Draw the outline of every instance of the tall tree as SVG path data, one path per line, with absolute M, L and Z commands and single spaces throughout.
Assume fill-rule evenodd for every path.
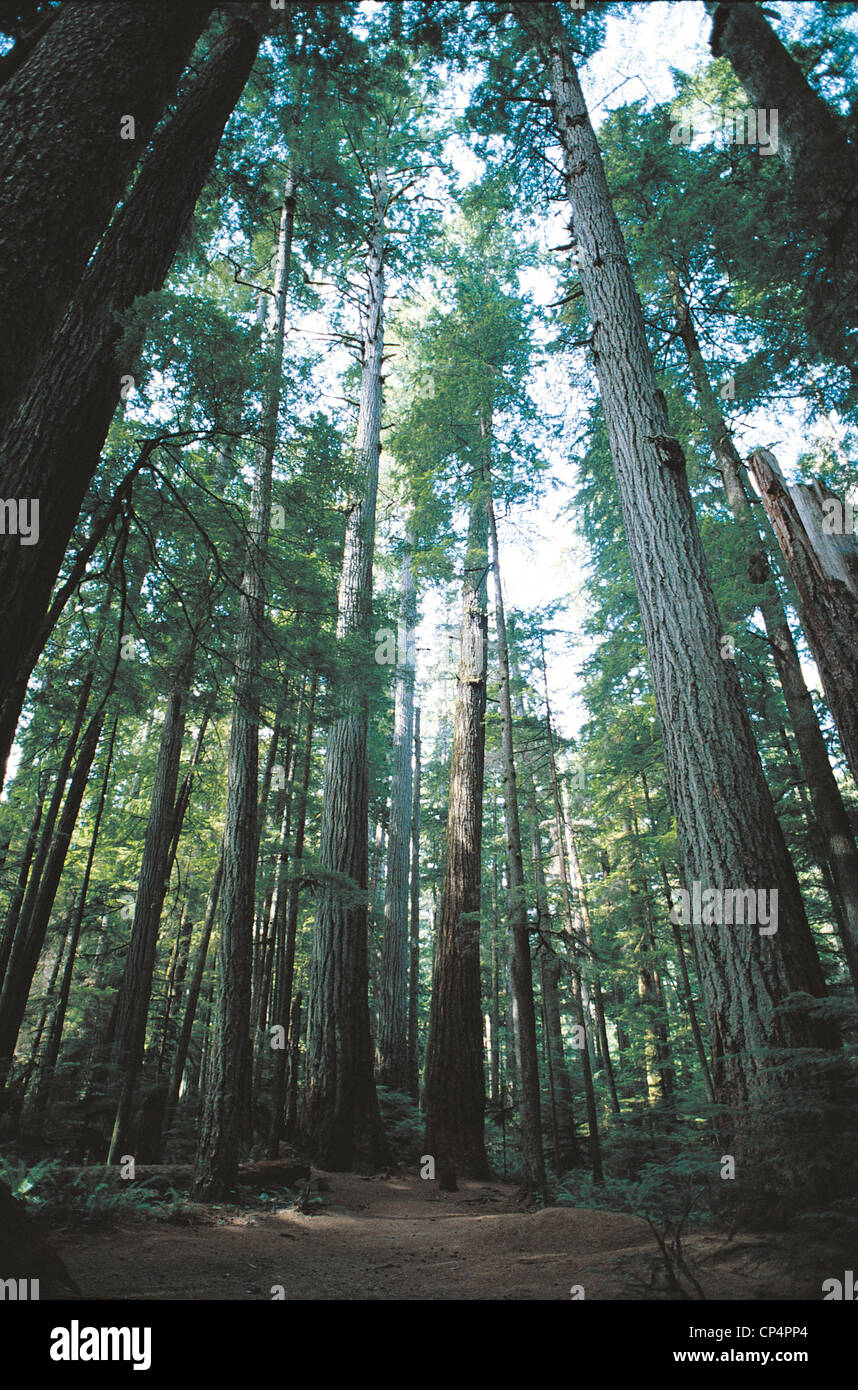
M 367 921 L 368 853 L 367 700 L 360 676 L 346 681 L 341 710 L 328 735 L 320 857 L 328 878 L 319 893 L 311 972 L 308 1032 L 308 1080 L 303 1121 L 316 1162 L 330 1169 L 373 1168 L 384 1158 L 386 1150 L 373 1078 L 368 999 Z M 373 211 L 367 236 L 366 295 L 363 307 L 360 407 L 354 447 L 355 490 L 350 503 L 338 598 L 337 640 L 354 643 L 365 661 L 370 634 L 382 400 L 386 223 L 392 195 L 386 169 L 381 163 L 367 175 Z
M 540 1111 L 540 1086 L 528 913 L 525 897 L 524 865 L 519 812 L 510 679 L 510 660 L 501 576 L 498 534 L 491 485 L 491 474 L 488 467 L 488 488 L 486 504 L 495 595 L 495 619 L 500 677 L 499 696 L 501 723 L 504 809 L 509 877 L 508 907 L 513 949 L 511 965 L 513 988 L 518 1006 L 521 1080 L 522 1148 L 523 1167 L 522 1191 L 543 1200 L 547 1194 Z M 487 451 L 491 448 L 490 423 L 482 419 Z
M 749 926 L 702 925 L 700 935 L 705 985 L 712 1018 L 717 1095 L 732 1106 L 738 1144 L 762 1166 L 767 1116 L 773 1095 L 815 1085 L 801 1064 L 775 1075 L 762 1064 L 771 1047 L 830 1048 L 838 1046 L 838 1034 L 811 1006 L 784 1011 L 782 1001 L 795 992 L 821 999 L 825 992 L 816 949 L 809 930 L 795 874 L 764 779 L 735 670 L 721 655 L 721 629 L 688 488 L 683 450 L 670 428 L 646 339 L 643 315 L 565 29 L 553 4 L 535 15 L 523 6 L 515 6 L 521 25 L 540 52 L 562 155 L 567 194 L 573 206 L 581 286 L 592 323 L 592 348 L 607 424 L 660 719 L 686 883 L 715 888 L 779 889 L 779 923 L 776 943 Z M 693 701 L 678 692 L 700 691 Z
M 485 1090 L 480 979 L 480 902 L 486 712 L 488 521 L 484 479 L 474 478 L 464 565 L 460 651 L 456 690 L 444 870 L 436 945 L 424 1081 L 426 1119 L 425 1150 L 434 1157 L 438 1174 L 449 1183 L 449 1175 L 489 1176 L 484 1139 Z
M 799 658 L 784 608 L 753 518 L 743 479 L 742 461 L 723 416 L 705 364 L 691 310 L 678 271 L 668 257 L 665 267 L 676 310 L 677 325 L 730 508 L 748 550 L 748 572 L 752 582 L 758 587 L 760 608 L 796 739 L 802 767 L 825 843 L 835 886 L 843 911 L 843 945 L 853 984 L 858 985 L 858 853 L 850 822 L 803 675 Z
M 409 869 L 412 823 L 412 762 L 414 738 L 414 694 L 415 668 L 414 653 L 416 606 L 412 555 L 413 532 L 406 535 L 400 567 L 399 615 L 398 623 L 391 801 L 385 893 L 378 1078 L 380 1083 L 402 1093 L 409 1089 L 408 1025 L 409 911 Z
M 858 786 L 858 682 L 853 654 L 858 636 L 858 544 L 842 523 L 844 508 L 841 500 L 829 494 L 821 480 L 811 489 L 802 484 L 788 488 L 772 451 L 760 448 L 751 455 L 750 467 L 798 594 L 800 617 L 822 679 L 828 701 L 853 776 Z M 827 524 L 830 516 L 836 525 Z
M 195 1192 L 210 1199 L 222 1197 L 232 1184 L 238 1164 L 243 1100 L 248 1097 L 250 1084 L 250 1021 L 253 923 L 259 838 L 258 805 L 259 670 L 266 599 L 265 571 L 271 515 L 272 474 L 281 401 L 284 340 L 295 209 L 294 182 L 290 172 L 286 179 L 281 209 L 269 320 L 261 435 L 255 453 L 248 542 L 239 611 L 233 705 L 228 762 L 228 779 L 221 896 L 222 923 L 218 960 L 218 986 L 215 1000 L 213 1044 L 204 1097 L 205 1105 L 197 1159 Z

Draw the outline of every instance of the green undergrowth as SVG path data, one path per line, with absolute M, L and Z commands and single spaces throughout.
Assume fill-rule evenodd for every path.
M 159 1220 L 183 1224 L 191 1219 L 190 1204 L 186 1196 L 173 1189 L 156 1193 L 147 1184 L 123 1180 L 116 1171 L 98 1167 L 75 1172 L 67 1171 L 58 1160 L 44 1160 L 32 1166 L 19 1158 L 0 1157 L 0 1180 L 6 1182 L 15 1197 L 25 1201 L 29 1212 L 43 1225 L 54 1227 L 60 1225 L 95 1228 L 108 1228 L 130 1220 Z

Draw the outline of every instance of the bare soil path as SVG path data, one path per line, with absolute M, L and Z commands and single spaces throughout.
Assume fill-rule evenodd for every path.
M 413 1173 L 398 1172 L 387 1178 L 326 1173 L 329 1190 L 308 1216 L 288 1205 L 265 1210 L 204 1206 L 194 1208 L 191 1224 L 177 1225 L 162 1221 L 128 1224 L 110 1232 L 53 1232 L 51 1239 L 87 1298 L 145 1300 L 270 1300 L 277 1285 L 287 1300 L 437 1301 L 442 1300 L 570 1300 L 572 1285 L 582 1285 L 587 1299 L 660 1299 L 670 1295 L 653 1236 L 645 1222 L 627 1215 L 596 1210 L 553 1208 L 532 1212 L 521 1208 L 511 1184 L 463 1182 L 458 1193 L 442 1193 Z M 782 1269 L 749 1238 L 726 1244 L 723 1235 L 705 1234 L 691 1236 L 687 1250 L 708 1298 L 805 1298 Z

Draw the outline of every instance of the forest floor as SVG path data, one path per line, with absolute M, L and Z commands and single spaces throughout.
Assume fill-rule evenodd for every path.
M 555 1207 L 531 1212 L 520 1205 L 513 1184 L 462 1181 L 459 1192 L 447 1193 L 401 1169 L 387 1178 L 325 1173 L 327 1189 L 306 1215 L 291 1204 L 270 1208 L 188 1205 L 179 1224 L 163 1221 L 125 1223 L 107 1232 L 55 1231 L 50 1237 L 87 1299 L 172 1300 L 269 1300 L 278 1284 L 287 1300 L 437 1301 L 442 1300 L 570 1300 L 572 1285 L 582 1285 L 586 1299 L 655 1300 L 673 1297 L 652 1232 L 644 1221 L 622 1213 Z M 790 1299 L 814 1296 L 794 1281 L 787 1264 L 767 1240 L 746 1235 L 730 1241 L 721 1233 L 691 1232 L 683 1245 L 691 1267 L 707 1299 Z

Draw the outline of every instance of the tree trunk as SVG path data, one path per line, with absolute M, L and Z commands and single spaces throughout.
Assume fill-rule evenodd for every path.
M 416 614 L 415 589 L 412 562 L 413 536 L 408 532 L 401 562 L 391 797 L 385 891 L 378 1073 L 379 1083 L 401 1093 L 407 1093 L 409 1082 L 408 1029 L 409 886 L 409 847 L 412 812 L 412 760 L 414 729 L 414 695 L 415 669 L 413 649 Z
M 302 1010 L 303 998 L 301 991 L 297 991 L 292 1002 L 289 1031 L 290 1047 L 289 1056 L 288 1095 L 286 1113 L 286 1136 L 291 1137 L 297 1132 L 298 1114 L 298 1088 Z
M 368 710 L 366 688 L 359 676 L 359 663 L 369 661 L 372 619 L 372 588 L 382 404 L 386 227 L 389 193 L 386 173 L 380 169 L 373 179 L 374 219 L 368 235 L 367 296 L 364 306 L 360 403 L 354 453 L 356 496 L 349 511 L 338 597 L 337 637 L 358 664 L 358 676 L 345 674 L 336 717 L 327 738 L 320 859 L 327 878 L 319 890 L 310 974 L 306 1088 L 303 1123 L 313 1157 L 321 1167 L 337 1171 L 374 1171 L 388 1156 L 374 1082 L 368 992 Z
M 501 1035 L 500 976 L 501 972 L 499 931 L 498 876 L 497 854 L 493 852 L 491 862 L 491 996 L 490 1003 L 491 1035 L 491 1048 L 489 1078 L 489 1097 L 495 1106 L 503 1106 L 501 1083 Z M 496 805 L 493 800 L 493 821 L 496 813 Z M 492 838 L 494 843 L 494 825 Z
M 0 304 L 3 308 L 0 348 L 0 423 L 7 419 L 69 303 L 86 266 L 188 60 L 211 6 L 194 0 L 181 6 L 163 1 L 145 6 L 116 3 L 86 3 L 63 7 L 35 50 L 0 91 Z M 134 138 L 123 138 L 121 124 L 126 112 L 134 117 Z M 3 477 L 0 491 L 4 497 L 14 496 Z
M 685 878 L 690 893 L 695 882 L 707 890 L 746 889 L 779 893 L 777 939 L 746 923 L 726 931 L 713 922 L 700 926 L 705 987 L 711 1013 L 717 1096 L 734 1109 L 738 1149 L 752 1156 L 760 1179 L 773 1154 L 768 1108 L 788 1099 L 794 1113 L 796 1094 L 820 1082 L 802 1060 L 774 1071 L 767 1062 L 772 1050 L 839 1047 L 837 1028 L 820 1017 L 815 1002 L 782 1008 L 788 995 L 825 996 L 822 973 L 793 868 L 766 785 L 734 666 L 722 658 L 719 619 L 691 501 L 682 448 L 670 429 L 646 340 L 643 316 L 586 106 L 557 10 L 549 6 L 546 51 L 552 103 L 580 255 L 580 281 L 593 325 L 593 348 L 648 653 Z M 779 1172 L 778 1186 L 805 1183 L 805 1174 Z
M 24 1017 L 29 992 L 42 948 L 67 854 L 103 726 L 104 714 L 101 707 L 93 716 L 81 741 L 75 768 L 51 844 L 30 916 L 19 930 L 10 960 L 0 1005 L 3 1026 L 0 1035 L 0 1081 L 5 1082 L 10 1068 L 19 1031 Z
M 222 922 L 218 959 L 218 978 L 194 1192 L 203 1200 L 221 1200 L 231 1187 L 238 1166 L 243 1104 L 249 1100 L 252 1073 L 250 1027 L 254 906 L 259 843 L 258 804 L 259 673 L 265 605 L 265 570 L 270 522 L 273 459 L 276 444 L 281 395 L 286 308 L 295 208 L 295 180 L 288 174 L 281 211 L 268 338 L 268 359 L 262 411 L 262 432 L 256 453 L 248 541 L 239 610 L 228 768 L 226 819 L 223 848 Z
M 414 711 L 414 768 L 412 798 L 410 882 L 410 950 L 409 973 L 408 1036 L 408 1092 L 416 1102 L 419 1096 L 419 1053 L 418 1042 L 419 1020 L 420 912 L 420 822 L 421 800 L 421 755 L 420 710 L 418 706 Z
M 20 635 L 39 629 L 87 488 L 98 466 L 99 454 L 120 395 L 123 373 L 132 364 L 116 362 L 116 350 L 123 331 L 119 316 L 139 298 L 162 285 L 218 147 L 223 128 L 242 91 L 255 56 L 258 36 L 246 21 L 232 21 L 185 98 L 152 145 L 126 202 L 117 214 L 91 262 L 28 391 L 3 436 L 0 493 L 5 498 L 41 498 L 38 545 L 0 546 L 0 644 L 6 652 L 21 652 Z M 29 675 L 39 653 L 30 646 L 17 661 L 6 662 L 0 681 L 0 769 L 5 766 Z M 110 129 L 111 147 L 124 145 Z M 27 250 L 27 261 L 34 264 L 32 245 Z M 61 208 L 66 227 L 70 209 Z
M 156 1079 L 160 1084 L 171 1045 L 175 1038 L 176 1026 L 175 1018 L 181 1001 L 188 963 L 193 926 L 192 918 L 187 900 L 183 906 L 178 928 L 171 952 L 165 987 L 164 1006 L 160 1040 L 157 1046 L 157 1068 Z
M 482 1030 L 480 962 L 480 904 L 485 734 L 487 635 L 487 596 L 486 589 L 488 522 L 484 483 L 475 482 L 472 495 L 464 580 L 460 657 L 456 695 L 443 885 L 436 946 L 424 1082 L 426 1117 L 425 1150 L 435 1158 L 436 1170 L 483 1179 L 489 1175 L 484 1142 L 485 1087 Z
M 580 933 L 570 889 L 564 844 L 564 821 L 554 747 L 550 705 L 548 698 L 547 670 L 543 644 L 542 663 L 546 697 L 546 729 L 554 815 L 557 862 L 561 886 L 566 924 L 576 1021 L 579 1031 L 579 1048 L 581 1057 L 588 1128 L 591 1168 L 594 1182 L 601 1183 L 604 1179 L 595 1092 L 588 1037 L 589 1030 L 584 1004 L 581 973 L 578 961 Z
M 714 16 L 710 43 L 714 55 L 727 57 L 756 112 L 756 119 L 775 120 L 776 150 L 791 176 L 791 190 L 799 232 L 810 234 L 818 245 L 803 254 L 801 292 L 804 321 L 811 343 L 844 364 L 855 380 L 854 357 L 846 343 L 849 328 L 855 325 L 858 306 L 858 155 L 843 133 L 843 123 L 812 88 L 798 65 L 771 28 L 760 5 L 748 3 L 713 3 L 708 0 L 706 7 Z
M 289 885 L 287 906 L 284 915 L 278 895 L 276 931 L 280 941 L 279 917 L 285 916 L 285 928 L 282 932 L 282 944 L 278 945 L 280 959 L 273 1017 L 284 1029 L 288 1040 L 291 1023 L 290 1006 L 294 976 L 294 966 L 301 887 L 299 872 L 304 853 L 307 809 L 312 763 L 315 705 L 318 686 L 318 671 L 313 669 L 307 701 L 307 713 L 300 787 L 298 797 L 295 837 L 292 858 L 292 880 Z M 287 1102 L 287 1051 L 283 1048 L 275 1052 L 271 1107 L 271 1126 L 268 1138 L 268 1158 L 277 1158 Z
M 538 809 L 534 788 L 530 820 L 531 854 L 537 894 L 538 925 L 540 934 L 539 959 L 547 1061 L 550 1067 L 556 1164 L 558 1176 L 569 1168 L 581 1166 L 581 1156 L 575 1122 L 572 1083 L 564 1048 L 560 999 L 561 962 L 550 943 L 552 926 L 546 887 Z
M 107 1162 L 114 1165 L 118 1155 L 127 1151 L 133 1110 L 143 1061 L 147 1019 L 150 1003 L 156 951 L 163 906 L 169 884 L 168 859 L 172 840 L 180 759 L 185 725 L 185 705 L 190 684 L 195 642 L 183 655 L 168 700 L 162 728 L 134 907 L 131 934 L 119 991 L 111 1061 L 117 1070 L 120 1088 L 112 1137 Z
M 596 955 L 595 940 L 586 888 L 581 869 L 565 783 L 561 788 L 561 809 L 566 850 L 568 858 L 567 870 L 575 903 L 583 928 L 587 948 L 594 963 L 593 974 L 593 1001 L 601 1046 L 603 1067 L 608 1085 L 612 1108 L 616 1115 L 621 1114 L 607 1032 L 607 1026 L 600 972 L 595 964 Z M 551 735 L 549 715 L 549 737 Z
M 857 158 L 841 129 L 837 118 L 808 82 L 802 70 L 770 26 L 760 5 L 752 3 L 717 3 L 707 0 L 706 7 L 714 17 L 710 44 L 714 57 L 726 56 L 754 108 L 777 112 L 777 152 L 795 180 L 797 198 L 811 228 L 821 228 L 832 238 L 837 257 L 832 268 L 837 272 L 844 256 L 854 268 L 855 240 L 858 235 L 858 204 L 856 200 Z
M 50 1101 L 62 1038 L 89 887 L 111 772 L 118 720 L 114 719 L 108 743 L 105 766 L 84 875 L 70 934 L 69 947 L 58 1001 L 52 1020 L 46 1048 L 40 1063 L 37 1088 L 32 1102 L 29 1126 L 37 1133 L 41 1132 L 42 1120 Z
M 4 925 L 2 941 L 0 945 L 0 980 L 4 979 L 13 944 L 37 842 L 44 808 L 44 795 L 40 790 L 35 804 L 27 838 L 20 864 L 17 882 L 10 901 Z
M 853 985 L 858 989 L 858 854 L 848 815 L 829 758 L 781 599 L 752 515 L 742 476 L 742 462 L 722 414 L 706 368 L 687 298 L 675 267 L 667 257 L 665 266 L 676 309 L 678 327 L 711 445 L 737 527 L 747 547 L 749 577 L 759 587 L 758 600 L 796 740 L 802 768 L 830 862 L 831 870 L 845 915 L 845 930 L 841 937 Z
M 278 1000 L 286 947 L 285 925 L 288 894 L 286 885 L 290 853 L 292 807 L 292 795 L 297 757 L 297 742 L 296 733 L 300 733 L 301 712 L 299 706 L 297 731 L 288 728 L 286 744 L 285 781 L 282 799 L 282 818 L 274 880 L 258 915 L 258 936 L 252 998 L 252 1026 L 254 1038 L 261 1042 L 259 1035 L 264 1028 L 268 1017 L 276 964 L 277 978 L 275 989 Z M 261 1081 L 264 1046 L 260 1046 L 256 1061 L 254 1087 Z M 286 1018 L 278 1004 L 274 1002 L 271 1016 L 275 1022 L 285 1026 Z M 260 798 L 260 828 L 263 823 Z M 286 1009 L 288 1015 L 289 999 L 287 995 Z M 291 977 L 288 990 L 291 996 Z
M 653 1044 L 652 1053 L 658 1080 L 658 1096 L 663 1106 L 671 1110 L 675 1104 L 675 1074 L 672 1066 L 666 1000 L 658 960 L 649 884 L 641 851 L 639 825 L 634 805 L 628 809 L 627 827 L 634 844 L 632 875 L 638 890 L 632 897 L 633 914 L 639 927 L 640 978 L 645 982 L 645 995 L 648 1008 L 648 1020 Z
M 202 935 L 198 946 L 190 983 L 186 991 L 185 1008 L 173 1058 L 163 1125 L 163 1135 L 168 1134 L 178 1101 L 187 1061 L 193 1027 L 196 1016 L 215 918 L 217 911 L 222 883 L 224 857 L 222 847 L 207 903 Z
M 701 1073 L 708 1101 L 714 1104 L 715 1098 L 708 1058 L 704 1044 L 692 991 L 681 928 L 674 911 L 674 902 L 664 861 L 659 860 L 659 871 L 664 890 L 682 983 L 681 994 L 682 1003 L 688 1016 Z M 646 774 L 642 770 L 641 778 L 651 831 L 656 834 L 656 820 L 651 802 Z
M 818 670 L 852 775 L 858 786 L 858 665 L 854 659 L 858 644 L 858 545 L 854 536 L 824 533 L 821 509 L 829 496 L 820 481 L 812 488 L 801 484 L 788 489 L 773 452 L 759 448 L 750 457 L 749 466 L 797 591 L 799 617 Z
M 4 930 L 2 985 L 5 992 L 13 972 L 14 952 L 18 939 L 27 933 L 27 919 L 31 916 L 65 792 L 83 724 L 95 674 L 95 662 L 105 627 L 106 611 L 104 607 L 92 659 L 81 684 L 71 730 L 67 738 L 47 812 L 42 816 L 41 803 L 37 810 L 31 828 L 31 837 L 40 830 L 38 845 L 34 854 L 29 842 L 25 854 L 17 888 L 8 909 Z M 2 1068 L 7 1024 L 3 997 L 0 993 L 0 1078 L 3 1074 Z M 30 982 L 24 987 L 29 990 Z
M 498 652 L 504 809 L 510 879 L 508 901 L 509 921 L 513 944 L 512 967 L 513 988 L 518 1004 L 521 1060 L 522 1195 L 547 1201 L 547 1192 L 540 1109 L 540 1084 L 529 926 L 527 914 L 514 747 L 510 685 L 510 665 L 499 558 L 498 536 L 490 482 L 486 501 L 495 594 L 495 620 Z M 481 430 L 487 449 L 489 445 L 488 428 L 481 419 Z

